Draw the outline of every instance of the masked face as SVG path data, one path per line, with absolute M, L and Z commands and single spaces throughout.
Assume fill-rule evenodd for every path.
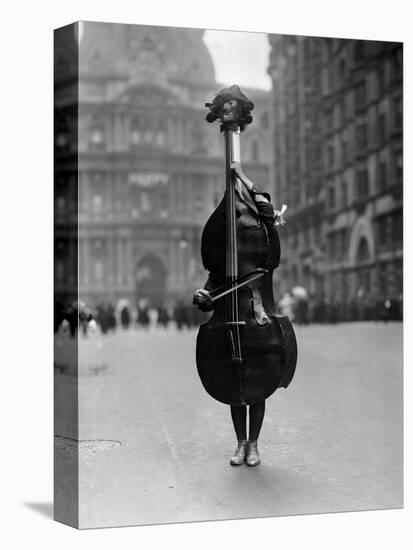
M 236 122 L 239 117 L 239 105 L 237 100 L 233 99 L 227 101 L 222 105 L 220 117 L 222 121 L 226 123 L 231 122 Z

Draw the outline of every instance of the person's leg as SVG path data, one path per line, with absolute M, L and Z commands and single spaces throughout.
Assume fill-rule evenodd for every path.
M 247 443 L 246 416 L 246 406 L 231 406 L 231 416 L 237 439 L 238 445 L 233 457 L 232 457 L 230 461 L 231 465 L 240 465 L 244 463 L 245 459 Z
M 240 405 L 242 406 L 235 406 L 231 405 L 231 415 L 236 435 L 238 441 L 247 440 L 246 419 L 246 406 Z
M 265 401 L 249 406 L 249 441 L 253 442 L 257 441 L 259 436 L 263 421 L 265 412 Z
M 260 459 L 257 446 L 257 441 L 259 436 L 263 421 L 265 412 L 265 401 L 250 406 L 249 411 L 249 437 L 247 451 L 246 462 L 248 466 L 255 466 L 260 463 Z

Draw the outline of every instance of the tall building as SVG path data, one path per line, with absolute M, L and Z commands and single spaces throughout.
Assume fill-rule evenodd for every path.
M 56 57 L 56 157 L 55 199 L 56 221 L 56 286 L 67 299 L 76 296 L 76 288 L 68 286 L 66 273 L 70 255 L 78 253 L 80 298 L 93 305 L 101 301 L 125 298 L 134 303 L 143 297 L 155 306 L 182 298 L 189 300 L 195 288 L 203 285 L 206 277 L 200 258 L 200 240 L 203 227 L 208 217 L 221 198 L 225 189 L 224 144 L 217 125 L 207 124 L 205 102 L 210 101 L 221 87 L 216 81 L 212 59 L 202 39 L 204 30 L 101 23 L 83 23 L 79 37 L 72 37 L 73 47 L 78 46 L 78 95 L 68 93 L 77 83 L 68 75 L 64 48 Z M 269 93 L 243 89 L 255 103 L 254 122 L 242 136 L 243 165 L 248 176 L 260 186 L 267 188 L 270 147 L 268 141 L 268 115 Z M 78 252 L 67 220 L 76 205 L 77 197 L 79 206 L 78 223 Z M 77 164 L 67 161 L 77 154 Z M 71 115 L 78 118 L 73 128 Z
M 269 71 L 273 81 L 273 125 L 271 129 L 274 149 L 272 173 L 278 199 L 289 205 L 288 228 L 284 233 L 284 257 L 280 275 L 282 290 L 286 291 L 296 284 L 305 286 L 314 298 L 335 301 L 342 305 L 341 313 L 344 318 L 351 318 L 354 304 L 370 304 L 388 297 L 398 299 L 402 292 L 403 231 L 402 198 L 403 153 L 402 148 L 402 43 L 270 35 L 271 51 Z

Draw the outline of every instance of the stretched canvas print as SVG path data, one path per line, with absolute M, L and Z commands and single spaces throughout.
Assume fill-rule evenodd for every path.
M 77 529 L 394 508 L 403 506 L 402 373 L 403 251 L 403 45 L 394 42 L 268 34 L 79 21 L 55 31 L 54 107 L 55 367 L 55 519 Z

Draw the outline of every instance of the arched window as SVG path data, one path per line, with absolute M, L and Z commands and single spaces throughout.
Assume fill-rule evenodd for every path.
M 162 261 L 156 256 L 152 254 L 149 254 L 141 259 L 135 270 L 136 299 L 137 303 L 141 300 L 144 300 L 153 307 L 163 305 L 166 291 L 166 279 L 167 275 L 165 267 Z
M 370 260 L 370 253 L 368 243 L 366 238 L 362 237 L 360 240 L 358 245 L 356 259 L 358 264 L 363 263 Z

